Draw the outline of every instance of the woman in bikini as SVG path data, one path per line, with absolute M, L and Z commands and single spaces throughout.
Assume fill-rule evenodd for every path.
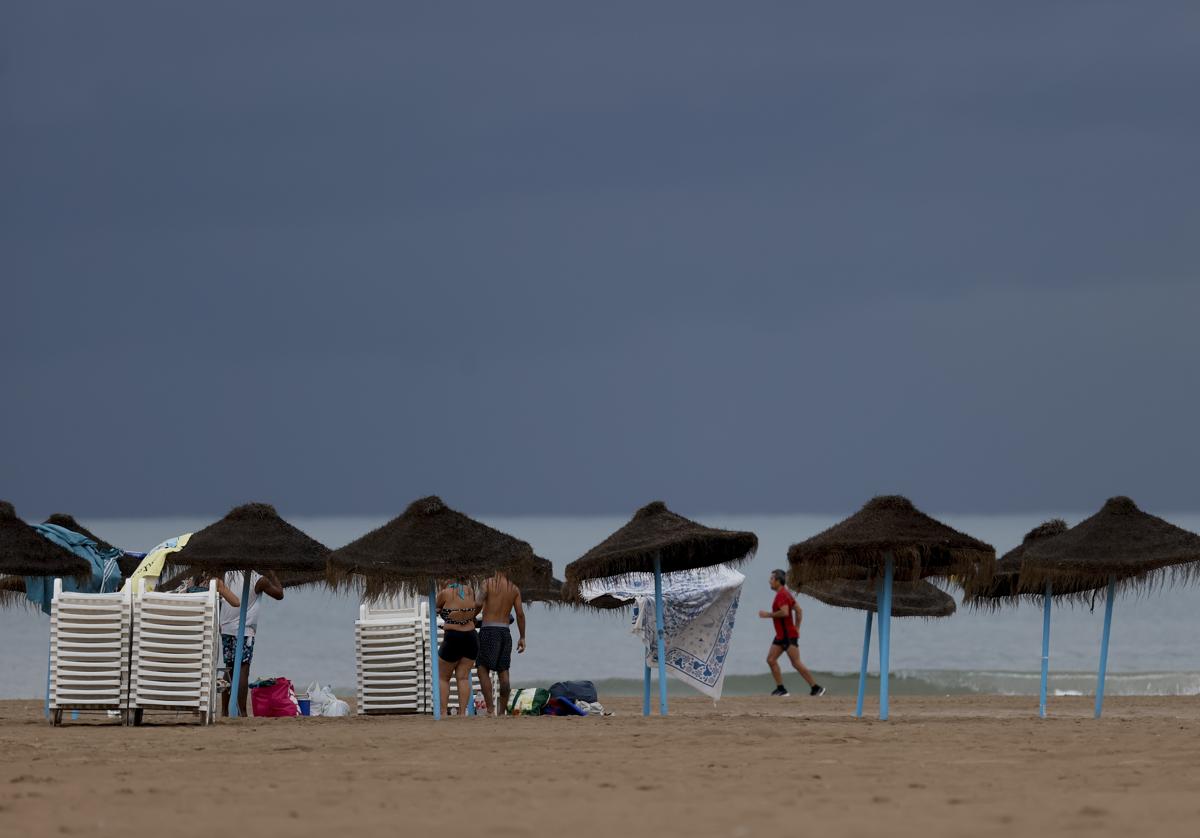
M 438 676 L 441 686 L 441 713 L 443 717 L 447 716 L 451 674 L 456 678 L 460 715 L 466 715 L 470 696 L 470 674 L 478 654 L 478 640 L 475 628 L 475 618 L 482 607 L 474 589 L 460 580 L 448 583 L 439 593 L 436 600 L 439 615 L 443 620 L 444 637 L 438 652 L 439 662 Z

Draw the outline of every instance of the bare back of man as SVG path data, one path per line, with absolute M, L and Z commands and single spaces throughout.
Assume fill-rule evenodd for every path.
M 492 690 L 491 673 L 497 673 L 499 684 L 499 708 L 506 708 L 511 690 L 509 671 L 511 661 L 512 641 L 509 625 L 510 616 L 515 615 L 519 636 L 516 652 L 521 653 L 525 650 L 525 616 L 519 588 L 502 573 L 498 573 L 485 582 L 482 607 L 482 627 L 480 631 L 480 649 L 477 665 L 481 687 L 486 702 L 489 715 L 498 715 L 497 704 Z

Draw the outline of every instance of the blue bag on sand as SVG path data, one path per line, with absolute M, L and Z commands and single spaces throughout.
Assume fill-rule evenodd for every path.
M 554 683 L 550 688 L 549 693 L 551 698 L 562 697 L 575 701 L 595 702 L 599 700 L 593 681 L 584 681 L 571 681 Z
M 568 698 L 560 696 L 551 699 L 547 702 L 542 711 L 543 715 L 560 716 L 584 716 L 588 715 L 587 711 Z

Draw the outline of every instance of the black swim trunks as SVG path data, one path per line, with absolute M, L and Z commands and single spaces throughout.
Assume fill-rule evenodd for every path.
M 798 647 L 798 638 L 778 638 L 773 641 L 773 645 L 780 646 L 786 651 L 788 648 L 793 646 Z
M 446 630 L 438 652 L 439 658 L 450 663 L 456 663 L 461 660 L 465 659 L 473 661 L 477 658 L 479 647 L 478 639 L 475 630 L 466 631 Z
M 476 660 L 479 665 L 491 671 L 498 672 L 507 672 L 511 667 L 512 638 L 510 630 L 505 626 L 485 626 L 480 630 L 479 639 L 479 655 Z

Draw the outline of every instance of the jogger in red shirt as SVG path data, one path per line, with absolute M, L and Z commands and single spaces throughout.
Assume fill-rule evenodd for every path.
M 810 696 L 821 696 L 826 691 L 815 680 L 800 658 L 798 649 L 799 625 L 802 619 L 802 612 L 791 593 L 785 586 L 786 576 L 783 570 L 772 570 L 770 588 L 776 592 L 771 611 L 759 611 L 760 618 L 773 619 L 776 636 L 766 659 L 777 686 L 771 696 L 785 696 L 789 694 L 783 683 L 778 659 L 785 651 L 793 667 L 810 686 Z

